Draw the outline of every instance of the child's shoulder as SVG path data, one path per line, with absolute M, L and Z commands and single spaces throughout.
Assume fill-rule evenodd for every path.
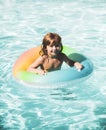
M 63 57 L 67 55 L 62 52 L 60 54 L 60 56 L 62 56 Z
M 65 60 L 63 59 L 67 56 L 65 54 L 61 52 L 62 53 L 59 53 L 58 57 L 60 58 L 58 59 Z

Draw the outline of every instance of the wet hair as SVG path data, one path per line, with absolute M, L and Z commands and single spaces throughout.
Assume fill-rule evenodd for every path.
M 46 49 L 48 45 L 53 45 L 60 44 L 61 45 L 61 49 L 60 52 L 62 52 L 63 48 L 61 40 L 61 37 L 56 33 L 47 33 L 44 37 L 42 43 L 42 48 L 40 52 L 40 55 L 47 55 L 47 50 Z

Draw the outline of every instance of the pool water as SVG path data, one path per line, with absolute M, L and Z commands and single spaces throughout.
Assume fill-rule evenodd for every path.
M 50 0 L 45 1 L 41 0 L 37 1 L 38 0 L 0 0 L 0 130 L 106 130 L 106 64 L 106 0 L 55 0 L 54 1 Z M 18 56 L 28 49 L 41 44 L 43 36 L 48 32 L 55 32 L 61 35 L 63 43 L 63 45 L 67 45 L 77 50 L 81 53 L 88 57 L 93 63 L 94 67 L 94 71 L 87 80 L 81 81 L 77 81 L 73 84 L 66 84 L 65 86 L 45 87 L 41 88 L 35 85 L 27 85 L 23 84 L 15 79 L 12 74 L 12 68 L 16 59 L 18 58 Z

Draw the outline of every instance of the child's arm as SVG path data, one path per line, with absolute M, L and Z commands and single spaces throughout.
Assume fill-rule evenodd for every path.
M 76 62 L 70 59 L 64 54 L 63 55 L 63 59 L 68 65 L 72 67 L 73 66 L 75 66 L 77 70 L 81 70 L 83 67 L 83 65 L 78 62 Z
M 30 65 L 27 70 L 27 71 L 32 72 L 43 75 L 44 73 L 45 75 L 45 71 L 40 68 L 40 69 L 37 68 L 43 64 L 43 57 L 40 56 L 39 58 L 35 60 L 35 62 Z

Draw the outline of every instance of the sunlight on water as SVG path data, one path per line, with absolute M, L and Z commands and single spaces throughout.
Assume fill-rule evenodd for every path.
M 43 0 L 36 1 L 32 0 L 28 1 L 20 0 L 0 0 L 0 62 L 1 60 L 0 69 L 0 130 L 106 130 L 106 83 L 105 79 L 106 75 L 106 52 L 106 0 L 88 0 L 87 1 L 81 0 L 73 1 L 75 0 L 55 0 L 41 1 Z M 12 75 L 12 68 L 14 63 L 18 56 L 28 49 L 41 44 L 43 36 L 48 32 L 54 32 L 58 33 L 62 36 L 64 45 L 67 45 L 77 50 L 81 53 L 88 57 L 93 63 L 94 67 L 94 71 L 87 80 L 77 81 L 73 85 L 72 83 L 59 86 L 45 87 L 41 88 L 36 85 L 32 85 L 34 86 L 24 84 L 21 82 L 16 80 Z

